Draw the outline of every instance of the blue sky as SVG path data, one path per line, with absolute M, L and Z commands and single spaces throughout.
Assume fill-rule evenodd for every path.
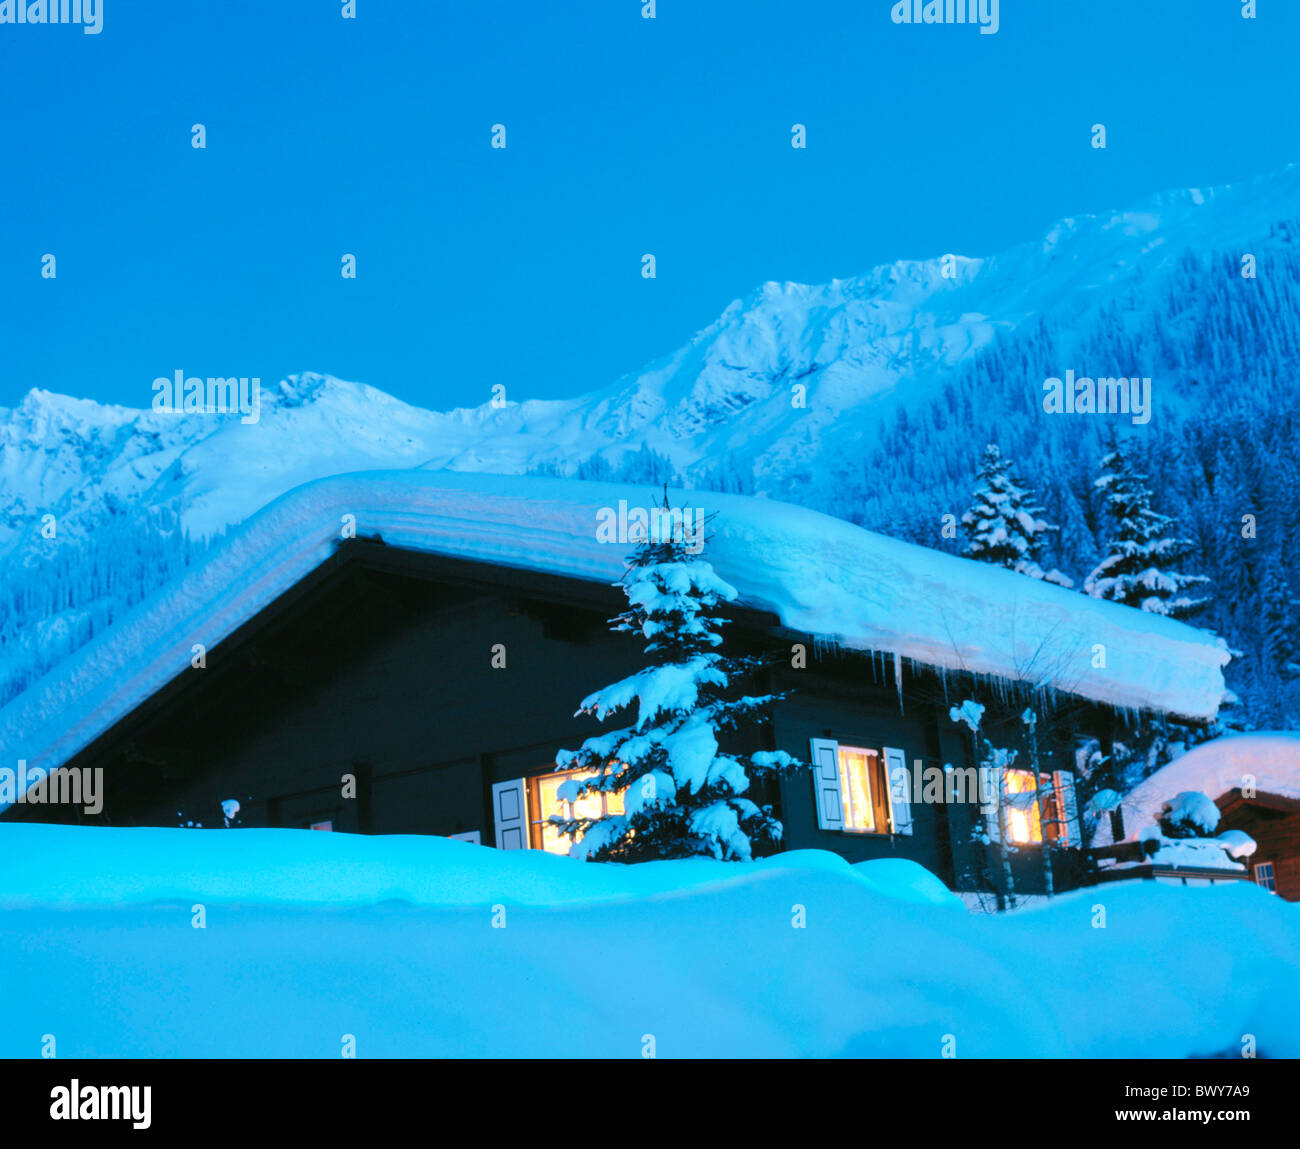
M 358 0 L 356 20 L 342 20 L 340 0 L 104 0 L 104 31 L 0 24 L 0 406 L 12 406 L 32 387 L 147 407 L 154 377 L 173 373 L 259 376 L 265 385 L 292 371 L 315 370 L 364 381 L 424 406 L 478 405 L 502 382 L 510 399 L 574 396 L 671 350 L 764 280 L 826 281 L 899 258 L 995 251 L 1040 232 L 1059 216 L 1126 205 L 1164 187 L 1218 184 L 1280 167 L 1296 157 L 1300 112 L 1293 77 L 1300 4 L 1260 0 L 1258 19 L 1242 20 L 1240 0 L 1001 0 L 1000 30 L 891 24 L 888 0 L 659 0 L 656 20 L 641 19 L 641 0 Z M 1090 125 L 1107 124 L 1108 150 L 1089 147 Z M 493 123 L 507 125 L 507 149 L 488 147 Z M 343 252 L 358 257 L 356 281 L 339 276 Z M 789 147 L 793 123 L 807 125 L 807 150 Z M 57 255 L 57 280 L 39 277 L 44 253 Z M 642 280 L 640 257 L 655 253 L 658 279 Z M 206 125 L 207 150 L 191 148 L 191 124 Z

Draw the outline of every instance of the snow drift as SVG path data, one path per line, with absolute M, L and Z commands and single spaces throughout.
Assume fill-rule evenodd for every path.
M 1239 1052 L 1251 1034 L 1262 1057 L 1300 1057 L 1300 910 L 1246 883 L 1198 891 L 1131 882 L 1064 896 L 1039 909 L 995 917 L 968 914 L 921 868 L 891 860 L 851 866 L 832 854 L 802 851 L 747 865 L 688 860 L 617 868 L 530 852 L 505 852 L 432 837 L 359 837 L 291 830 L 156 830 L 0 825 L 0 984 L 27 989 L 9 995 L 0 1036 L 0 1057 L 35 1057 L 44 1033 L 57 1035 L 59 1057 L 338 1057 L 347 1034 L 361 1057 L 640 1057 L 651 1040 L 657 1057 L 940 1056 L 951 1034 L 957 1057 L 1178 1057 Z

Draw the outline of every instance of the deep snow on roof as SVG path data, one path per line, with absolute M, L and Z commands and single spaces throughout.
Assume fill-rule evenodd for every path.
M 816 512 L 764 498 L 672 490 L 672 505 L 715 513 L 704 555 L 739 591 L 743 604 L 774 612 L 788 628 L 854 649 L 894 653 L 920 664 L 1004 678 L 1132 709 L 1152 709 L 1195 720 L 1213 717 L 1224 695 L 1222 668 L 1230 658 L 1223 640 L 1190 626 L 1066 590 L 1014 573 L 895 540 Z M 309 483 L 280 497 L 240 527 L 209 561 L 137 607 L 0 711 L 0 754 L 48 769 L 64 763 L 188 667 L 194 643 L 211 649 L 328 558 L 340 539 L 344 515 L 354 515 L 357 535 L 379 535 L 391 546 L 606 583 L 619 580 L 632 545 L 598 540 L 598 512 L 621 501 L 651 508 L 656 493 L 645 487 L 518 476 L 402 470 L 349 474 Z
M 1244 785 L 1248 779 L 1252 780 L 1256 793 L 1300 800 L 1300 733 L 1278 732 L 1259 732 L 1219 738 L 1199 745 L 1153 773 L 1125 796 L 1122 803 L 1125 833 L 1130 840 L 1136 838 L 1143 828 L 1155 822 L 1163 804 L 1183 792 L 1201 792 L 1213 799 Z

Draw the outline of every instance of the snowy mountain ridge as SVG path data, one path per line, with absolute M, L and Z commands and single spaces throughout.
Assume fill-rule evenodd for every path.
M 862 436 L 897 402 L 908 402 L 984 347 L 1032 317 L 1068 307 L 1074 316 L 1098 306 L 1132 276 L 1168 273 L 1179 251 L 1208 244 L 1265 241 L 1277 219 L 1300 216 L 1300 168 L 1292 165 L 1276 175 L 1218 189 L 1161 193 L 1131 211 L 1061 220 L 1040 239 L 983 260 L 952 256 L 897 262 L 821 286 L 769 282 L 737 302 L 681 348 L 606 387 L 571 400 L 524 400 L 437 412 L 415 407 L 370 386 L 304 372 L 263 388 L 263 419 L 251 427 L 228 415 L 185 415 L 121 408 L 33 389 L 15 409 L 0 409 L 0 551 L 49 549 L 35 533 L 46 513 L 73 537 L 93 527 L 100 517 L 140 505 L 171 505 L 193 535 L 215 534 L 301 482 L 346 471 L 399 466 L 514 473 L 541 466 L 570 471 L 575 462 L 599 454 L 613 462 L 644 444 L 669 457 L 688 480 L 725 458 L 742 458 L 762 489 L 778 491 L 789 472 L 808 465 L 834 439 Z M 807 390 L 801 405 L 793 398 L 800 383 Z

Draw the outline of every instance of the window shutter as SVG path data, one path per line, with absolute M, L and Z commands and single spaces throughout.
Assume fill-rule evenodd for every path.
M 811 739 L 812 770 L 819 829 L 840 831 L 844 829 L 844 817 L 838 758 L 838 741 L 826 739 Z
M 1078 849 L 1083 845 L 1076 793 L 1075 776 L 1072 771 L 1058 771 L 1052 776 L 1057 793 L 1062 822 L 1059 828 L 1065 840 L 1064 844 Z
M 890 813 L 893 833 L 910 835 L 914 832 L 911 805 L 911 780 L 908 772 L 905 753 L 902 749 L 885 747 L 884 752 Z
M 494 784 L 492 790 L 497 848 L 504 850 L 529 849 L 525 781 L 521 778 Z

